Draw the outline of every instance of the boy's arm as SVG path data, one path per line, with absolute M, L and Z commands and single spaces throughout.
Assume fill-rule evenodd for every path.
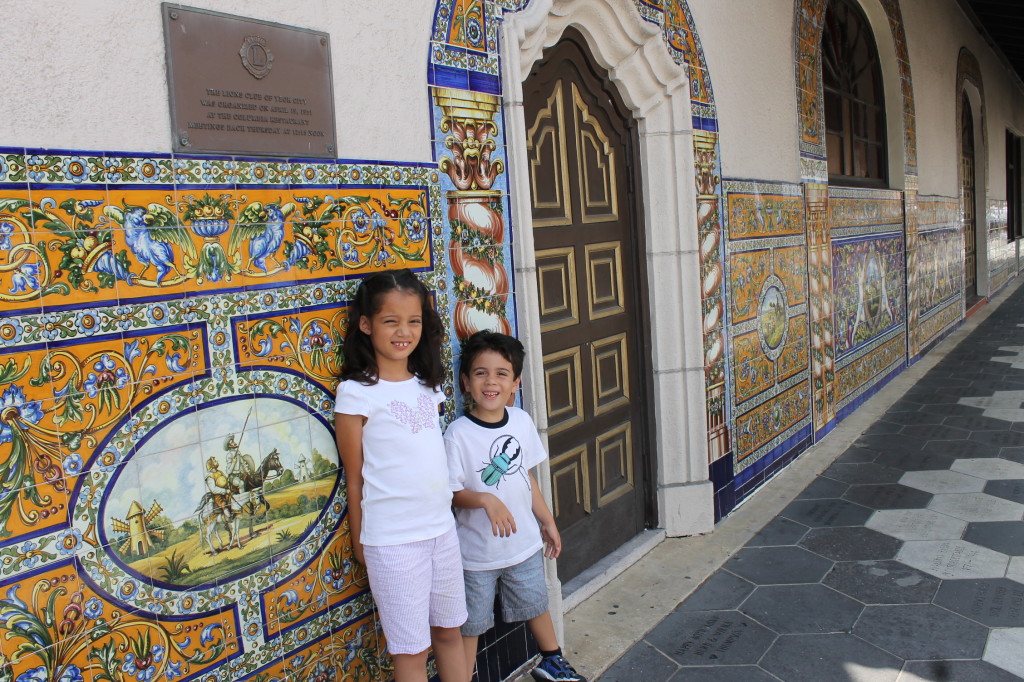
M 517 531 L 514 517 L 501 500 L 493 494 L 462 489 L 453 493 L 453 505 L 460 508 L 484 508 L 491 523 L 493 535 L 497 537 L 509 537 Z
M 363 485 L 362 469 L 363 461 L 362 436 L 365 416 L 335 413 L 335 429 L 337 446 L 346 476 L 349 526 L 354 555 L 358 562 L 365 565 L 361 535 L 361 528 Z
M 550 559 L 556 559 L 561 553 L 561 539 L 553 516 L 544 500 L 539 485 L 531 472 L 530 477 L 532 493 L 532 510 L 540 526 L 541 536 L 544 543 L 544 556 Z

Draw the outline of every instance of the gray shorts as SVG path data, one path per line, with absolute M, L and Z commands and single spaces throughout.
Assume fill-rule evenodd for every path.
M 515 565 L 500 569 L 476 571 L 464 570 L 464 576 L 468 618 L 461 628 L 462 636 L 479 636 L 494 626 L 494 602 L 498 584 L 501 586 L 500 597 L 503 620 L 507 623 L 526 621 L 541 615 L 548 610 L 548 596 L 543 567 L 542 551 L 538 550 L 534 555 Z

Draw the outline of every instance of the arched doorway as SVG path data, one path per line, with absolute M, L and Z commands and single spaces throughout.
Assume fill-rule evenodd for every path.
M 649 370 L 643 244 L 636 200 L 635 132 L 629 113 L 606 76 L 591 59 L 581 35 L 570 30 L 534 67 L 523 85 L 527 149 L 554 510 L 565 548 L 558 564 L 559 578 L 565 583 L 647 527 L 652 522 Z
M 977 275 L 975 198 L 976 192 L 974 119 L 968 94 L 964 91 L 961 95 L 961 139 L 960 152 L 961 174 L 961 198 L 963 215 L 962 230 L 964 242 L 964 295 L 966 307 L 968 311 L 978 299 Z

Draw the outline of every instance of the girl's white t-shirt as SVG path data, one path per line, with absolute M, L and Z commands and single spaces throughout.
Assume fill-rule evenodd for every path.
M 532 492 L 529 470 L 548 458 L 533 421 L 527 412 L 515 407 L 507 407 L 505 418 L 497 423 L 482 422 L 467 414 L 457 419 L 448 427 L 444 437 L 448 460 L 449 482 L 453 490 L 467 490 L 492 493 L 501 499 L 515 519 L 517 531 L 508 537 L 494 536 L 489 518 L 484 508 L 455 508 L 464 570 L 477 571 L 505 568 L 523 562 L 543 547 L 538 521 L 532 511 Z
M 400 382 L 379 381 L 373 385 L 365 385 L 353 380 L 343 381 L 338 385 L 335 412 L 367 417 L 363 429 L 363 482 L 361 543 L 372 546 L 401 544 L 431 539 L 442 535 L 454 526 L 444 444 L 439 424 L 438 406 L 444 399 L 443 393 L 424 385 L 416 377 Z

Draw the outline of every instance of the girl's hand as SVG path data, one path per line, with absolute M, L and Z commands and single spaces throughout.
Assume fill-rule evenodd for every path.
M 357 562 L 364 567 L 366 566 L 365 561 L 363 544 L 357 540 L 353 540 L 352 548 L 353 550 L 353 555 Z
M 555 559 L 560 555 L 561 549 L 561 538 L 553 519 L 551 519 L 540 524 L 541 536 L 544 543 L 544 557 L 551 559 Z
M 484 508 L 491 523 L 493 535 L 497 537 L 509 537 L 517 531 L 514 517 L 501 500 L 492 494 L 487 494 L 487 499 L 484 505 Z

